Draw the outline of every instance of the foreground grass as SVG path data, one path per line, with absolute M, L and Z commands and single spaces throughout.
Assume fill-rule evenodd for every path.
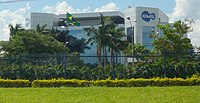
M 0 88 L 0 103 L 198 103 L 200 100 L 200 86 L 196 86 L 192 87 L 144 87 L 122 88 L 117 88 L 99 87 L 77 88 L 24 88 Z

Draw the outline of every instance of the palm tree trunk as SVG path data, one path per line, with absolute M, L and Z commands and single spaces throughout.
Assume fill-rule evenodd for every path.
M 116 53 L 116 64 L 118 64 L 118 53 Z
M 113 64 L 113 58 L 114 60 L 113 53 L 113 49 L 110 49 L 110 55 L 111 53 L 110 62 L 111 67 Z
M 98 47 L 97 50 L 98 61 L 98 65 L 101 66 L 101 48 Z
M 107 51 L 105 45 L 104 48 L 104 66 L 108 64 Z

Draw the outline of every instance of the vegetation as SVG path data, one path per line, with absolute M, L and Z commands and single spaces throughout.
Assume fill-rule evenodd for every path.
M 52 30 L 51 32 L 55 35 L 53 35 L 55 39 L 59 41 L 60 42 L 62 42 L 65 46 L 65 47 L 69 48 L 69 51 L 70 53 L 75 52 L 80 53 L 84 53 L 86 49 L 90 49 L 91 48 L 87 45 L 89 44 L 87 43 L 85 38 L 83 38 L 79 39 L 71 35 L 69 35 L 69 31 L 63 31 L 59 32 L 61 31 L 57 31 L 53 29 Z
M 31 85 L 29 81 L 27 80 L 13 80 L 5 79 L 7 80 L 1 79 L 0 80 L 0 86 L 1 88 L 4 87 L 8 88 L 13 87 L 31 87 Z
M 144 79 L 140 78 L 138 79 L 123 79 L 117 80 L 119 79 L 112 80 L 108 79 L 104 80 L 86 81 L 88 80 L 78 80 L 74 79 L 70 80 L 64 80 L 60 79 L 56 80 L 57 79 L 49 80 L 36 80 L 32 82 L 32 86 L 35 87 L 88 87 L 92 86 L 105 87 L 138 87 L 155 86 L 195 86 L 200 85 L 200 79 L 198 78 L 186 78 L 188 79 L 176 78 L 171 79 L 169 78 L 160 78 Z
M 101 64 L 102 60 L 104 62 L 104 65 L 106 65 L 108 64 L 107 51 L 109 48 L 111 55 L 111 59 L 110 61 L 112 65 L 113 60 L 114 52 L 116 57 L 120 52 L 122 50 L 126 47 L 126 41 L 123 41 L 122 38 L 125 37 L 124 30 L 124 28 L 118 28 L 115 23 L 111 23 L 111 18 L 109 17 L 104 17 L 101 13 L 100 22 L 98 29 L 97 29 L 93 27 L 84 29 L 89 33 L 87 34 L 90 38 L 89 37 L 88 41 L 92 46 L 95 42 L 97 46 L 97 47 L 98 64 L 101 66 L 103 64 Z M 103 55 L 103 60 L 101 59 L 102 53 Z M 102 52 L 103 50 L 103 53 Z
M 10 30 L 10 38 L 11 38 L 15 35 L 16 35 L 18 31 L 20 31 L 24 30 L 21 25 L 22 24 L 17 24 L 14 26 L 10 24 L 9 26 Z
M 154 48 L 153 50 L 149 50 L 144 46 L 140 44 L 135 44 L 133 45 L 122 39 L 127 36 L 123 33 L 125 28 L 120 28 L 115 24 L 111 22 L 110 17 L 104 17 L 101 13 L 100 21 L 100 25 L 97 30 L 97 28 L 93 27 L 85 29 L 87 31 L 89 38 L 88 40 L 84 39 L 78 39 L 72 36 L 68 35 L 70 31 L 64 31 L 60 32 L 54 29 L 50 30 L 46 30 L 46 25 L 42 26 L 38 25 L 36 31 L 32 30 L 25 30 L 18 25 L 14 27 L 10 24 L 11 36 L 10 41 L 4 41 L 0 42 L 1 47 L 2 46 L 1 50 L 6 54 L 1 57 L 0 75 L 2 78 L 19 79 L 27 79 L 31 81 L 38 79 L 45 79 L 60 78 L 64 77 L 64 73 L 66 73 L 66 78 L 71 79 L 75 78 L 82 80 L 101 80 L 109 78 L 113 79 L 117 78 L 119 79 L 142 78 L 166 77 L 173 78 L 177 77 L 180 78 L 187 78 L 191 76 L 196 73 L 200 73 L 200 69 L 199 54 L 193 54 L 193 48 L 189 39 L 188 38 L 184 38 L 184 34 L 190 29 L 185 22 L 178 21 L 171 25 L 158 25 L 158 27 L 163 32 L 161 37 L 153 33 L 149 35 L 156 40 L 153 42 Z M 89 58 L 85 57 L 87 58 L 80 57 L 80 53 L 84 53 L 84 49 L 89 49 L 88 44 L 94 44 L 95 42 L 97 46 L 98 65 L 92 64 L 90 63 L 86 64 L 83 62 Z M 135 66 L 127 66 L 120 64 L 118 64 L 118 60 L 117 56 L 121 55 L 122 51 L 128 56 L 132 56 L 133 52 L 136 60 Z M 110 60 L 108 60 L 108 50 L 110 53 Z M 109 61 L 111 65 L 107 65 Z M 67 55 L 65 54 L 67 51 Z
M 101 87 L 79 88 L 80 87 L 72 88 L 73 87 L 67 88 L 16 88 L 9 89 L 5 88 L 1 88 L 0 91 L 1 96 L 0 97 L 0 102 L 5 103 L 13 103 L 13 99 L 15 103 L 51 103 L 78 103 L 82 102 L 85 103 L 89 102 L 96 103 L 162 103 L 194 103 L 198 103 L 199 101 L 200 93 L 199 95 L 200 90 L 200 86 L 195 86 L 193 87 L 144 87 L 146 88 L 141 87 L 137 88 L 138 87 L 132 88 L 113 88 Z
M 83 61 L 80 61 L 79 56 L 73 56 L 75 57 L 70 57 L 67 59 L 66 76 L 67 79 L 93 80 L 103 80 L 111 77 L 111 79 L 116 79 L 114 78 L 122 79 L 141 78 L 145 78 L 164 77 L 164 67 L 162 61 L 154 63 L 145 63 L 141 65 L 141 64 L 133 67 L 129 66 L 126 67 L 122 65 L 115 65 L 114 67 L 107 65 L 109 66 L 101 67 L 91 67 L 84 64 Z M 13 57 L 8 57 L 7 60 L 12 64 L 1 64 L 0 69 L 0 77 L 2 78 L 17 79 L 24 79 L 32 81 L 38 79 L 42 79 L 63 78 L 64 76 L 64 70 L 63 55 L 57 55 L 54 59 L 51 55 L 51 60 L 43 55 L 37 55 L 39 56 L 33 55 L 31 56 L 29 55 L 30 58 L 25 58 L 22 54 L 21 58 L 21 62 L 18 62 L 20 58 L 16 59 Z M 200 72 L 200 62 L 180 62 L 178 63 L 174 63 L 168 66 L 167 65 L 166 73 L 166 77 L 173 78 L 188 78 L 192 77 L 192 75 Z M 37 58 L 40 57 L 40 59 Z
M 10 41 L 2 41 L 1 44 L 2 47 L 1 50 L 6 52 L 7 54 L 12 55 L 26 54 L 41 53 L 63 53 L 68 51 L 68 49 L 63 47 L 65 46 L 64 45 L 56 40 L 52 37 L 47 35 L 44 35 L 40 33 L 34 31 L 28 30 L 24 30 L 19 32 L 18 32 L 13 36 L 12 37 Z
M 166 51 L 169 54 L 167 55 L 172 57 L 168 58 L 173 60 L 171 61 L 179 61 L 177 60 L 183 61 L 183 60 L 191 58 L 191 57 L 187 56 L 189 55 L 183 56 L 177 54 L 184 54 L 193 52 L 193 47 L 189 38 L 184 37 L 190 28 L 191 27 L 188 27 L 186 23 L 181 21 L 176 21 L 178 22 L 173 23 L 173 25 L 168 24 L 164 25 L 158 25 L 158 27 L 163 33 L 162 37 L 157 36 L 159 35 L 155 35 L 152 37 L 156 38 L 153 42 L 154 48 L 156 51 L 162 55 L 164 55 Z M 175 57 L 174 59 L 174 55 L 176 55 Z
M 46 25 L 45 25 L 41 27 L 38 25 L 36 31 L 30 30 L 26 30 L 21 27 L 20 24 L 16 24 L 16 26 L 15 27 L 10 24 L 9 26 L 10 28 L 10 41 L 1 41 L 0 43 L 1 47 L 1 51 L 4 51 L 6 54 L 11 55 L 27 54 L 36 53 L 63 53 L 68 51 L 68 49 L 67 48 L 63 48 L 64 46 L 63 44 L 59 42 L 55 39 L 52 37 L 48 35 L 44 35 L 43 32 L 43 31 L 47 29 L 45 29 Z

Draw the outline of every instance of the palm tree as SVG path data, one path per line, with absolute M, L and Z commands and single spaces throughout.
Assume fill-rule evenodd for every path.
M 72 52 L 84 53 L 85 49 L 90 49 L 89 45 L 88 47 L 88 41 L 87 43 L 86 39 L 83 38 L 79 39 L 71 35 L 69 35 L 70 30 L 69 32 L 69 30 L 63 31 L 59 31 L 56 29 L 52 28 L 51 30 L 47 30 L 49 31 L 49 35 L 53 37 L 60 42 L 64 42 L 62 43 L 71 50 L 69 51 Z
M 17 32 L 21 30 L 24 30 L 21 25 L 22 24 L 16 24 L 15 27 L 11 24 L 9 24 L 10 34 L 10 38 L 11 38 L 15 35 L 16 35 Z
M 144 56 L 148 54 L 149 52 L 150 54 L 150 50 L 148 50 L 145 46 L 138 43 L 133 45 L 132 45 L 130 42 L 128 46 L 123 52 L 129 56 L 133 55 L 132 54 L 132 52 L 134 52 L 134 56 L 135 55 L 137 56 L 135 57 L 137 61 L 141 61 L 140 60 L 144 61 L 145 59 L 145 57 Z M 133 51 L 132 50 L 133 47 Z
M 100 24 L 97 30 L 95 27 L 88 28 L 84 29 L 88 32 L 87 34 L 90 38 L 88 40 L 88 44 L 89 42 L 92 46 L 95 42 L 97 46 L 97 49 L 98 63 L 101 67 L 101 60 L 102 50 L 103 48 L 104 61 L 104 65 L 108 64 L 107 63 L 107 51 L 106 47 L 108 46 L 108 40 L 106 35 L 108 32 L 108 27 L 110 26 L 109 24 L 111 20 L 110 21 L 110 17 L 106 17 L 106 19 L 101 13 L 100 16 L 101 14 L 100 20 Z
M 83 38 L 79 39 L 70 35 L 68 35 L 67 38 L 68 38 L 66 42 L 69 44 L 64 43 L 67 45 L 64 45 L 70 49 L 70 52 L 73 52 L 84 53 L 85 49 L 90 49 L 89 45 L 88 47 L 88 41 L 87 43 L 86 39 Z
M 36 27 L 36 32 L 41 33 L 43 33 L 47 31 L 46 26 L 47 28 L 47 24 L 40 26 L 39 23 Z
M 109 41 L 109 48 L 111 57 L 110 60 L 110 65 L 114 64 L 113 63 L 114 57 L 115 54 L 116 58 L 116 63 L 118 62 L 117 57 L 119 53 L 120 55 L 120 52 L 124 50 L 127 44 L 127 43 L 124 39 L 123 41 L 123 37 L 127 37 L 126 36 L 124 32 L 124 28 L 120 27 L 122 28 L 117 27 L 117 25 L 112 23 L 108 31 L 110 37 L 106 37 L 111 40 L 107 40 Z
M 102 38 L 103 38 L 99 31 L 100 30 L 95 29 L 97 28 L 92 27 L 90 28 L 86 28 L 85 30 L 89 33 L 86 35 L 90 36 L 90 37 L 87 42 L 91 44 L 89 45 L 93 45 L 95 42 L 97 46 L 97 50 L 96 50 L 98 58 L 98 63 L 101 67 L 101 58 L 102 44 Z

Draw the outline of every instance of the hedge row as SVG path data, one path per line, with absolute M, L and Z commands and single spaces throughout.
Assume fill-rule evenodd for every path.
M 35 87 L 88 87 L 92 86 L 107 87 L 138 87 L 155 86 L 195 86 L 200 85 L 200 78 L 187 78 L 189 79 L 175 78 L 172 79 L 168 78 L 154 78 L 150 79 L 132 79 L 122 80 L 124 79 L 118 80 L 119 79 L 111 80 L 112 79 L 100 80 L 91 81 L 85 80 L 78 80 L 74 79 L 70 80 L 60 80 L 62 79 L 56 80 L 57 79 L 49 80 L 36 80 L 32 82 L 32 86 Z
M 94 80 L 90 81 L 86 80 L 81 80 L 73 79 L 67 80 L 61 79 L 43 80 L 36 80 L 32 82 L 32 84 L 27 80 L 18 80 L 0 79 L 0 87 L 39 87 L 88 87 L 92 86 L 103 87 L 137 87 L 156 86 L 200 86 L 200 78 L 186 78 L 188 79 L 176 78 L 171 79 L 169 78 L 159 78 L 145 79 L 139 78 L 141 79 L 128 79 L 124 80 L 122 79 L 118 80 L 118 79 L 113 80 L 109 79 L 103 80 Z
M 30 80 L 15 80 L 5 79 L 7 80 L 3 79 L 0 79 L 0 87 L 31 87 L 31 85 L 29 81 Z
M 125 66 L 121 64 L 120 65 L 110 66 L 110 65 L 98 67 L 86 65 L 81 67 L 77 67 L 76 65 L 71 65 L 67 64 L 66 73 L 66 78 L 70 79 L 75 78 L 81 80 L 104 80 L 110 77 L 115 78 L 123 79 L 140 78 L 144 78 L 163 77 L 165 76 L 169 78 L 188 78 L 192 77 L 192 75 L 196 73 L 200 73 L 200 59 L 199 61 L 185 62 L 167 62 L 166 69 L 164 69 L 164 66 L 162 61 L 158 61 L 153 63 L 146 63 L 136 64 L 132 67 L 133 66 Z M 64 65 L 59 64 L 59 65 L 47 62 L 46 64 L 37 64 L 22 63 L 23 65 L 6 64 L 0 65 L 0 77 L 3 78 L 7 78 L 15 80 L 16 79 L 23 79 L 32 81 L 37 79 L 41 80 L 46 79 L 44 80 L 55 78 L 64 78 L 65 76 L 64 69 Z M 166 75 L 164 75 L 164 70 L 166 70 Z

